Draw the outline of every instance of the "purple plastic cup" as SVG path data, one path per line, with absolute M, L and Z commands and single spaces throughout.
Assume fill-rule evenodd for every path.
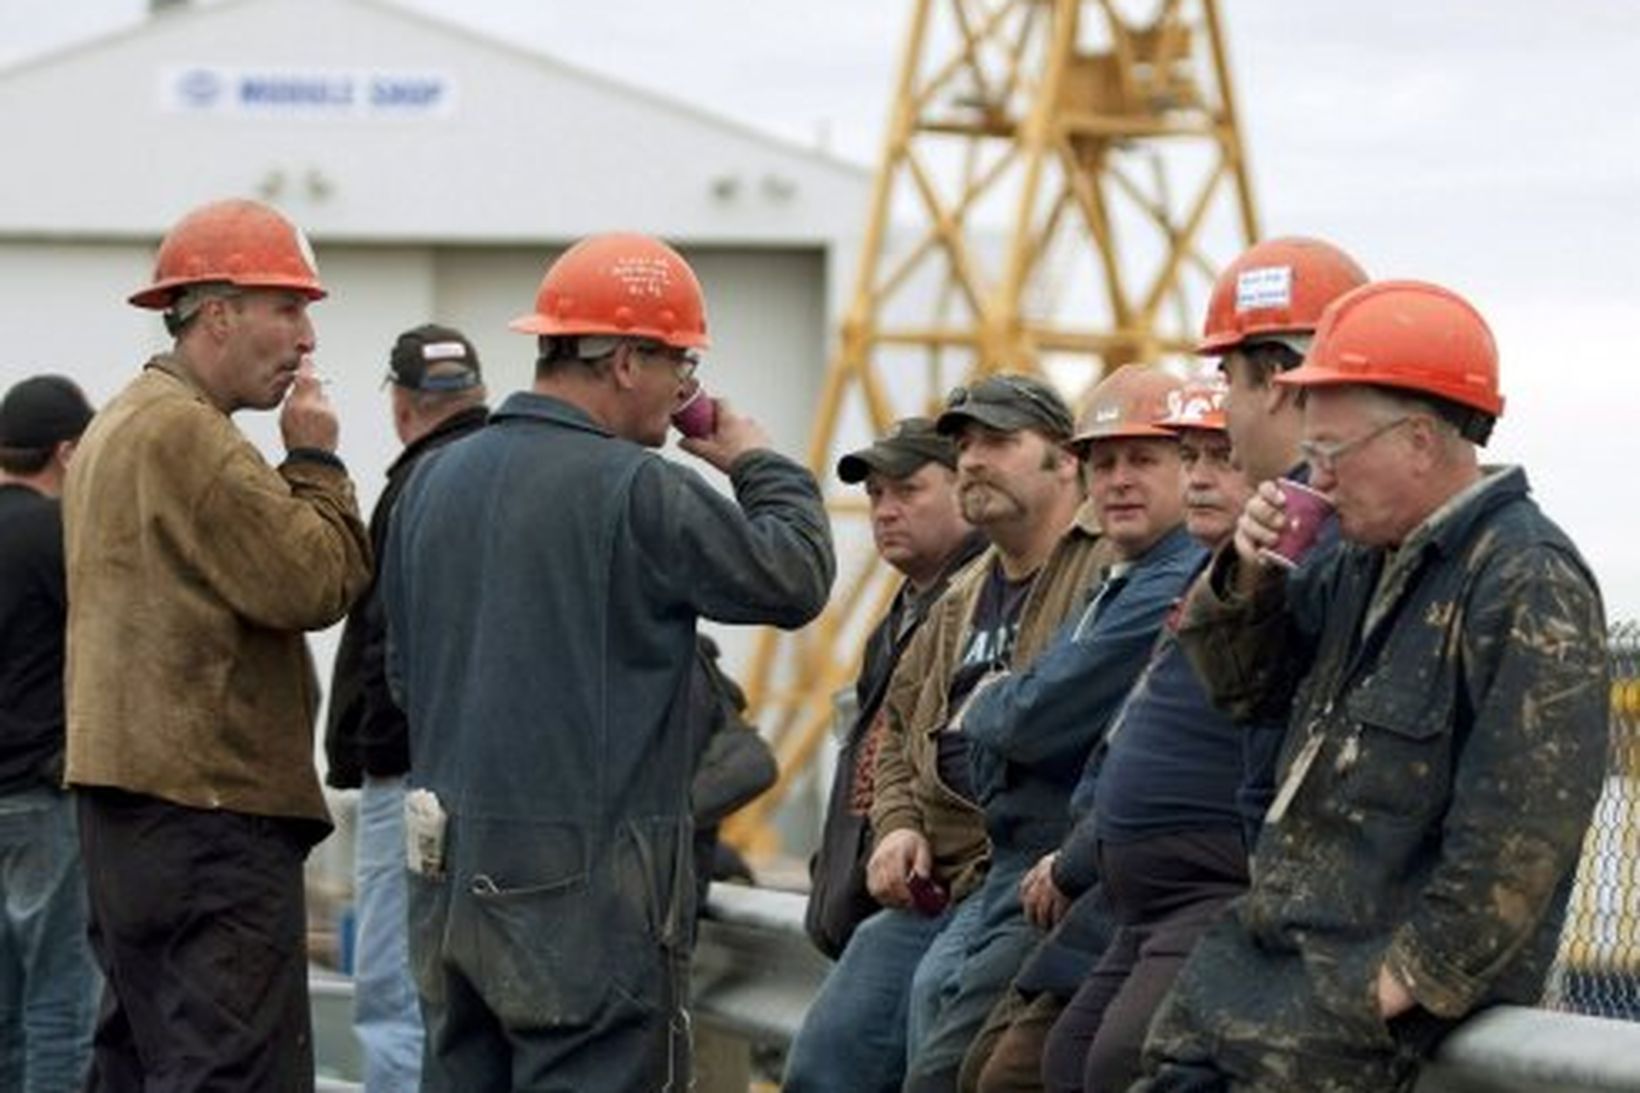
M 1313 547 L 1333 508 L 1326 496 L 1302 483 L 1283 478 L 1275 481 L 1285 500 L 1284 511 L 1287 521 L 1275 544 L 1260 551 L 1260 556 L 1287 569 L 1295 568 Z
M 698 387 L 685 403 L 672 413 L 671 421 L 684 437 L 699 438 L 711 436 L 715 432 L 717 421 L 717 401 L 706 394 L 704 388 Z
M 912 872 L 906 879 L 913 904 L 917 911 L 926 917 L 936 917 L 942 913 L 949 904 L 949 896 L 944 887 L 932 879 Z

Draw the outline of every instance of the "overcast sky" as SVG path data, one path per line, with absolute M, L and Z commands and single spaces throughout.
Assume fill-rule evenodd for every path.
M 1370 5 L 1353 0 L 1224 0 L 1222 11 L 1265 232 L 1326 235 L 1353 252 L 1375 277 L 1413 276 L 1445 283 L 1469 296 L 1492 321 L 1502 350 L 1507 410 L 1488 457 L 1526 464 L 1546 509 L 1576 537 L 1603 582 L 1612 618 L 1640 619 L 1640 552 L 1631 547 L 1640 459 L 1640 141 L 1640 4 L 1624 0 L 1395 0 Z M 803 144 L 823 143 L 846 159 L 875 162 L 911 0 L 608 0 L 464 0 L 460 3 L 398 1 L 629 82 L 671 94 Z M 133 0 L 0 0 L 0 64 L 133 24 L 146 8 Z

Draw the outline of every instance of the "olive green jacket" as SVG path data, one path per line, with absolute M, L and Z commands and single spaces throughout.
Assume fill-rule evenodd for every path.
M 879 841 L 890 832 L 909 827 L 929 839 L 936 876 L 958 901 L 979 885 L 989 864 L 989 847 L 981 807 L 950 789 L 938 776 L 938 735 L 948 722 L 947 697 L 978 600 L 997 551 L 992 546 L 956 575 L 903 655 L 893 675 L 885 703 L 885 729 L 876 760 L 872 828 Z M 1111 561 L 1090 505 L 1085 503 L 1036 576 L 1022 608 L 1012 667 L 1025 667 L 1039 654 L 1062 623 L 1080 605 L 1101 567 Z
M 192 807 L 329 822 L 314 766 L 313 727 L 319 692 L 303 633 L 340 620 L 370 578 L 370 547 L 350 481 L 338 462 L 323 453 L 295 453 L 276 471 L 221 411 L 161 355 L 96 416 L 77 447 L 63 494 L 68 595 L 66 780 L 70 785 L 114 787 Z

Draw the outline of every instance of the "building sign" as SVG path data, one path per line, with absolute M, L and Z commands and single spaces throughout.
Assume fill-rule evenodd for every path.
M 209 66 L 167 68 L 161 74 L 161 105 L 168 112 L 244 117 L 323 119 L 446 118 L 454 112 L 456 83 L 450 76 L 440 72 L 387 70 L 249 69 Z

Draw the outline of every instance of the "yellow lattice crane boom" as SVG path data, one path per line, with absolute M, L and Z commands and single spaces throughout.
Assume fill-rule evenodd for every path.
M 807 460 L 824 483 L 840 449 L 884 430 L 895 418 L 934 409 L 950 384 L 1000 369 L 1044 373 L 1073 395 L 1108 368 L 1188 352 L 1216 266 L 1209 253 L 1230 257 L 1259 235 L 1216 0 L 1163 0 L 1142 5 L 1106 0 L 916 0 L 863 242 L 857 281 L 819 402 Z M 768 818 L 796 774 L 809 767 L 831 721 L 831 695 L 853 679 L 863 638 L 897 583 L 870 551 L 858 499 L 831 502 L 844 564 L 839 590 L 822 619 L 799 635 L 762 634 L 747 676 L 748 692 L 781 760 L 782 784 L 730 823 L 730 838 L 754 851 L 774 848 Z

